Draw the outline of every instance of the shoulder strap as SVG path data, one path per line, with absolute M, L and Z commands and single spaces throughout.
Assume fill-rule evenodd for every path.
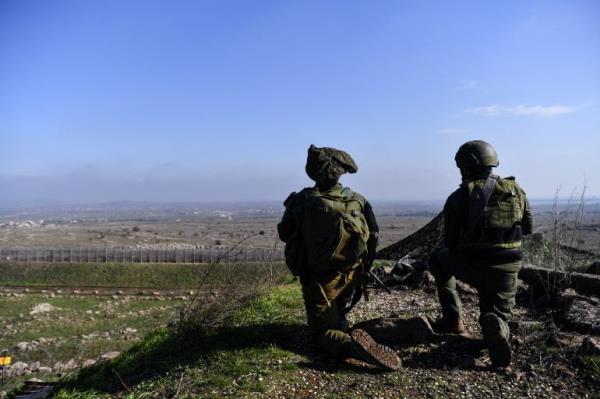
M 471 238 L 479 221 L 490 198 L 496 183 L 498 176 L 490 174 L 487 178 L 477 202 L 473 208 L 470 213 L 470 218 L 467 231 L 465 235 L 467 238 Z

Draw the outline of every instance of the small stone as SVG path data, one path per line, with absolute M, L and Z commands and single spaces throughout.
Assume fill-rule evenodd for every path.
M 28 369 L 32 372 L 37 372 L 41 366 L 39 360 L 38 362 L 34 362 L 29 365 Z
M 30 313 L 32 315 L 50 312 L 56 310 L 56 308 L 50 304 L 48 303 L 41 303 L 36 305 L 35 305 Z
M 19 342 L 18 344 L 17 342 L 16 348 L 20 351 L 27 351 L 29 348 L 30 347 L 28 342 Z
M 114 359 L 120 355 L 120 352 L 116 351 L 110 351 L 112 352 L 108 352 L 101 355 L 100 359 L 104 361 L 108 361 Z
M 52 368 L 54 372 L 60 373 L 60 372 L 64 371 L 64 363 L 60 361 L 59 361 L 55 363 Z
M 71 359 L 66 363 L 65 362 L 64 366 L 63 370 L 71 370 L 77 368 L 78 366 L 77 362 L 73 359 Z
M 28 368 L 28 364 L 23 362 L 18 361 L 11 365 L 7 372 L 8 376 L 15 377 L 21 376 L 25 374 L 26 374 Z
M 588 336 L 584 338 L 580 347 L 580 353 L 592 355 L 600 355 L 600 342 L 596 339 L 589 336 Z

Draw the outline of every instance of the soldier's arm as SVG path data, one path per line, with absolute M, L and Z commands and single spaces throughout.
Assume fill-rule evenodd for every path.
M 456 249 L 462 233 L 464 221 L 463 213 L 467 206 L 464 199 L 463 190 L 459 189 L 449 196 L 445 204 L 443 212 L 444 216 L 444 240 L 445 246 L 451 250 Z
M 281 221 L 277 226 L 278 234 L 280 239 L 285 242 L 292 236 L 296 228 L 295 224 L 294 205 L 294 200 L 297 194 L 293 192 L 286 200 L 284 203 L 285 209 L 284 214 Z
M 524 198 L 524 209 L 523 218 L 521 222 L 522 234 L 527 235 L 532 234 L 533 230 L 533 217 L 530 204 L 526 196 Z
M 364 214 L 370 233 L 367 245 L 368 249 L 369 255 L 374 255 L 377 247 L 379 234 L 379 229 L 374 212 L 370 203 L 367 200 L 364 207 Z

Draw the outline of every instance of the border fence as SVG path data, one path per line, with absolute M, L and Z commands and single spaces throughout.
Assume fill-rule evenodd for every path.
M 221 261 L 230 263 L 236 262 L 284 261 L 284 252 L 278 249 L 245 247 L 235 248 L 222 247 L 214 248 L 153 248 L 113 247 L 107 246 L 103 247 L 0 247 L 0 261 L 4 261 L 28 263 L 210 263 Z

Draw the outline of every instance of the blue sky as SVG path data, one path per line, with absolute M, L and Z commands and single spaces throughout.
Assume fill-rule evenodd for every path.
M 552 197 L 559 187 L 564 196 L 588 183 L 590 196 L 600 193 L 600 1 L 409 2 L 309 1 L 4 1 L 0 1 L 0 192 L 3 201 L 42 199 L 76 202 L 97 202 L 119 200 L 183 201 L 283 199 L 289 191 L 311 184 L 303 172 L 307 146 L 313 144 L 347 149 L 359 164 L 359 174 L 344 177 L 342 181 L 373 199 L 416 199 L 443 200 L 460 180 L 452 158 L 461 142 L 481 138 L 494 144 L 500 156 L 499 175 L 516 175 L 530 197 Z

